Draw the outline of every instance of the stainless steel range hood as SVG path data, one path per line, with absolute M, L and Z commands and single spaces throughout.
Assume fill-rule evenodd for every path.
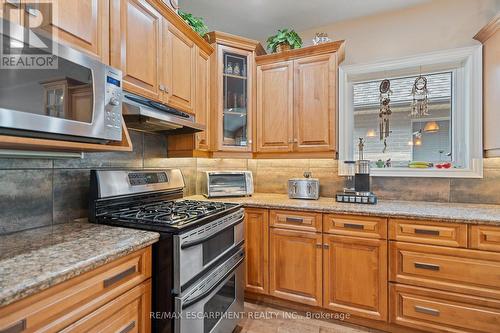
M 198 132 L 205 130 L 206 126 L 195 122 L 194 116 L 177 110 L 164 105 L 144 98 L 130 93 L 124 93 L 122 113 L 128 128 L 146 132 L 163 132 L 168 135 L 177 134 L 186 134 Z

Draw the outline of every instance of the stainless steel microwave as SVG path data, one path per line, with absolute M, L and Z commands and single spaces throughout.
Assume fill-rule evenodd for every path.
M 70 47 L 57 43 L 45 34 L 39 34 L 10 22 L 5 23 L 0 19 L 3 28 L 8 25 L 9 29 L 1 29 L 2 50 L 12 50 L 12 54 L 1 53 L 0 82 L 0 133 L 9 135 L 59 139 L 88 142 L 97 142 L 120 141 L 122 137 L 122 72 L 100 62 L 100 61 Z M 57 65 L 20 68 L 12 60 L 27 58 L 23 50 L 32 54 L 42 63 L 44 56 L 52 56 Z M 31 40 L 38 40 L 43 46 L 50 45 L 50 50 L 33 46 Z M 26 42 L 26 36 L 32 39 Z M 11 45 L 18 45 L 15 50 Z
M 252 172 L 250 171 L 206 171 L 202 173 L 203 195 L 210 198 L 213 197 L 249 196 L 253 194 L 254 190 Z

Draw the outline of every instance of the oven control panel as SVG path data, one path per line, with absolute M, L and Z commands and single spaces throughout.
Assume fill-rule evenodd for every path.
M 105 91 L 105 115 L 104 124 L 108 131 L 120 131 L 121 135 L 122 104 L 122 89 L 121 74 L 119 71 L 109 68 L 106 73 L 105 84 L 106 93 Z
M 131 186 L 146 185 L 150 184 L 167 183 L 168 181 L 168 177 L 166 173 L 164 172 L 136 172 L 132 173 L 128 173 L 128 177 Z

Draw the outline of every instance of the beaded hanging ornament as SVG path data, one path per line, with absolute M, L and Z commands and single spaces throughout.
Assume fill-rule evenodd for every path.
M 427 79 L 420 75 L 416 79 L 413 86 L 412 91 L 412 96 L 413 98 L 411 106 L 410 117 L 415 118 L 420 118 L 429 115 L 428 110 L 428 98 Z
M 380 92 L 379 99 L 380 103 L 379 114 L 379 130 L 380 140 L 384 140 L 384 147 L 383 152 L 385 153 L 387 147 L 387 143 L 386 139 L 390 134 L 390 116 L 392 113 L 390 106 L 390 96 L 392 95 L 392 91 L 390 88 L 390 82 L 388 79 L 384 79 L 380 84 L 379 90 Z

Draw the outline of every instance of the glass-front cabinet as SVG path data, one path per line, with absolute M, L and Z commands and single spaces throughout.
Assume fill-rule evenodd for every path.
M 254 86 L 255 56 L 264 53 L 263 49 L 259 42 L 236 36 L 218 32 L 213 32 L 208 35 L 210 41 L 216 50 L 212 56 L 215 60 L 216 66 L 212 66 L 216 72 L 214 76 L 217 77 L 216 84 L 212 88 L 212 119 L 216 121 L 211 127 L 213 142 L 213 155 L 217 156 L 218 152 L 233 152 L 251 154 L 253 141 L 252 120 L 254 113 Z
M 247 71 L 248 67 L 247 56 L 239 54 L 223 51 L 223 130 L 223 136 L 222 145 L 230 147 L 246 147 L 249 145 L 248 120 L 248 81 Z

